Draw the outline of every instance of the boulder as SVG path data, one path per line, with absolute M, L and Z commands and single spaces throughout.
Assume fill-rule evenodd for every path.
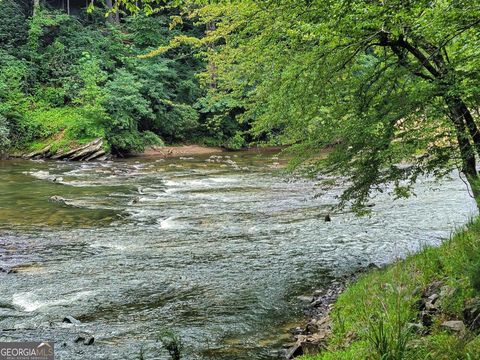
M 446 321 L 441 324 L 442 328 L 444 328 L 451 331 L 458 332 L 464 332 L 465 330 L 465 323 L 464 325 L 463 321 L 457 320 L 449 320 L 451 321 Z
M 88 346 L 93 344 L 95 339 L 94 340 L 94 336 L 86 334 L 79 334 L 74 341 L 76 343 L 83 343 L 83 345 L 87 345 Z
M 93 345 L 94 341 L 95 340 L 93 336 L 89 336 L 84 340 L 83 344 L 89 346 L 89 345 Z
M 62 322 L 64 323 L 68 323 L 76 325 L 80 325 L 81 323 L 80 321 L 76 319 L 72 316 L 67 316 L 63 318 Z

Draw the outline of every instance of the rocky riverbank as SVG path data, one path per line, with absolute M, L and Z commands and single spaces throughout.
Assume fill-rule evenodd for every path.
M 343 284 L 341 291 L 330 290 L 331 296 L 326 297 L 328 306 L 309 319 L 307 326 L 300 329 L 295 346 L 289 349 L 290 358 L 302 355 L 302 360 L 389 358 L 410 360 L 417 359 L 477 359 L 480 352 L 480 262 L 479 254 L 480 234 L 480 218 L 456 235 L 446 241 L 439 247 L 428 247 L 416 254 L 394 263 L 381 270 L 374 270 Z
M 294 342 L 293 344 L 285 344 L 286 349 L 281 356 L 285 359 L 293 359 L 306 354 L 316 354 L 325 349 L 326 349 L 328 338 L 332 331 L 332 321 L 330 316 L 333 305 L 342 292 L 347 288 L 348 284 L 356 281 L 360 275 L 364 274 L 370 270 L 379 269 L 374 263 L 353 273 L 334 280 L 326 287 L 314 291 L 311 297 L 299 297 L 299 300 L 303 300 L 307 303 L 304 309 L 304 313 L 306 318 L 305 322 L 296 328 L 291 329 Z
M 52 143 L 38 150 L 13 157 L 20 157 L 26 159 L 38 160 L 39 159 L 63 160 L 74 161 L 91 161 L 95 160 L 100 161 L 108 159 L 111 155 L 106 151 L 104 142 L 102 138 L 98 138 L 88 143 L 71 149 L 65 150 L 54 149 Z

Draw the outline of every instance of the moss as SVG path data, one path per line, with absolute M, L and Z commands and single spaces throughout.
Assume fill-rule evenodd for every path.
M 480 359 L 480 337 L 468 331 L 462 335 L 449 333 L 440 326 L 444 320 L 463 319 L 462 312 L 467 302 L 478 294 L 475 288 L 477 271 L 473 271 L 480 262 L 480 218 L 467 224 L 467 227 L 446 241 L 439 247 L 427 247 L 420 252 L 383 269 L 370 272 L 348 287 L 334 305 L 332 314 L 333 322 L 333 332 L 330 338 L 328 350 L 316 356 L 303 356 L 303 360 L 356 359 Z M 434 316 L 433 323 L 428 332 L 413 332 L 411 324 L 419 322 L 418 311 L 415 306 L 421 295 L 434 281 L 439 281 L 439 287 L 436 291 L 441 292 L 440 309 Z M 347 341 L 348 337 L 354 341 Z

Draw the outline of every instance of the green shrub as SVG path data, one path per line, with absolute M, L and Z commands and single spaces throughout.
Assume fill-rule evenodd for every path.
M 10 130 L 9 129 L 8 123 L 6 118 L 1 115 L 0 116 L 0 155 L 4 153 L 7 149 L 10 144 L 9 135 Z
M 237 131 L 233 137 L 229 138 L 225 144 L 224 145 L 227 149 L 234 150 L 238 150 L 240 149 L 246 145 L 242 132 L 238 131 Z
M 145 146 L 152 146 L 154 145 L 159 146 L 163 146 L 165 145 L 163 141 L 159 136 L 154 133 L 150 131 L 146 131 L 142 133 L 143 141 L 143 142 Z

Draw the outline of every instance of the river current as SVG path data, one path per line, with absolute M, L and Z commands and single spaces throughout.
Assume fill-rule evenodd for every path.
M 0 341 L 55 340 L 56 359 L 139 359 L 142 351 L 145 359 L 169 359 L 168 354 L 157 340 L 166 329 L 176 333 L 184 345 L 185 359 L 274 359 L 284 341 L 289 339 L 288 329 L 302 319 L 302 303 L 297 299 L 339 276 L 374 263 L 383 265 L 428 245 L 437 245 L 476 213 L 475 202 L 469 197 L 464 183 L 455 175 L 441 181 L 424 179 L 415 188 L 416 197 L 395 201 L 385 195 L 377 197 L 371 215 L 360 218 L 348 211 L 330 212 L 339 192 L 332 191 L 316 199 L 317 185 L 314 181 L 289 179 L 279 171 L 284 162 L 271 153 L 241 152 L 173 159 L 141 158 L 98 163 L 38 162 L 17 160 L 0 162 L 0 268 Z M 89 347 L 73 341 L 82 332 L 94 335 L 95 343 Z M 80 325 L 62 323 L 64 316 L 72 316 L 81 321 Z M 323 221 L 328 212 L 332 222 Z

